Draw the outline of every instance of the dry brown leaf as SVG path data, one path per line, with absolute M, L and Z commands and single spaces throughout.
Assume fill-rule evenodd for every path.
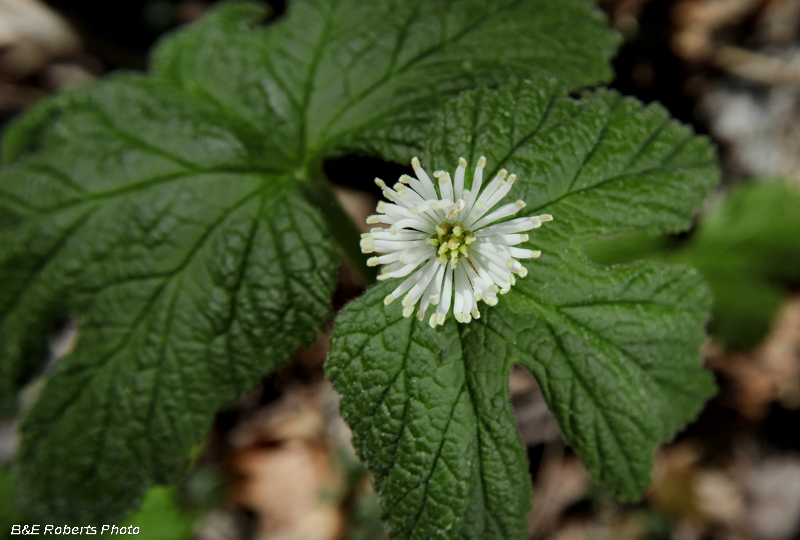
M 590 475 L 583 465 L 579 457 L 575 455 L 563 456 L 564 447 L 560 444 L 550 443 L 549 448 L 551 452 L 546 451 L 535 481 L 532 500 L 532 507 L 528 516 L 529 532 L 532 537 L 543 537 L 556 529 L 564 511 L 584 497 L 591 485 Z
M 343 517 L 339 507 L 339 496 L 342 482 L 331 466 L 331 456 L 323 449 L 299 442 L 281 444 L 273 448 L 252 448 L 239 453 L 233 461 L 234 470 L 246 479 L 234 491 L 234 502 L 257 513 L 259 519 L 258 536 L 259 540 L 332 540 L 339 537 L 343 524 Z
M 760 0 L 682 0 L 676 2 L 672 10 L 672 18 L 675 30 L 672 42 L 672 48 L 676 55 L 685 60 L 693 62 L 703 61 L 710 57 L 716 47 L 715 34 L 722 28 L 739 23 L 758 7 Z
M 696 463 L 699 458 L 699 451 L 692 443 L 682 443 L 665 448 L 658 452 L 655 457 L 652 483 L 646 495 L 647 499 L 652 506 L 671 516 L 678 521 L 687 522 L 691 528 L 702 529 L 708 524 L 708 520 L 702 511 L 695 491 Z
M 545 442 L 554 442 L 559 441 L 563 438 L 555 418 L 548 407 L 537 383 L 529 371 L 519 366 L 514 366 L 511 372 L 509 380 L 509 388 L 514 416 L 523 444 L 529 447 Z
M 76 53 L 80 48 L 80 40 L 63 18 L 45 4 L 37 0 L 0 0 L 0 73 L 10 78 L 24 78 L 39 70 L 52 60 Z
M 645 496 L 652 507 L 672 517 L 674 534 L 678 536 L 701 538 L 712 530 L 717 531 L 723 538 L 734 540 L 747 537 L 743 535 L 746 508 L 744 490 L 736 473 L 737 467 L 708 467 L 700 464 L 701 449 L 692 441 L 684 441 L 661 450 L 656 456 L 652 485 Z
M 345 490 L 344 476 L 333 446 L 327 435 L 326 415 L 320 395 L 322 384 L 311 387 L 291 390 L 280 400 L 266 407 L 241 424 L 231 435 L 231 445 L 238 449 L 231 461 L 231 467 L 237 479 L 232 488 L 231 497 L 234 503 L 255 513 L 258 518 L 257 540 L 334 540 L 340 537 L 345 524 L 341 505 Z
M 762 344 L 753 352 L 725 354 L 709 357 L 709 366 L 730 378 L 733 383 L 733 401 L 736 408 L 743 417 L 752 420 L 762 419 L 767 413 L 770 405 L 777 400 L 788 409 L 800 406 L 800 297 L 795 297 L 786 303 L 774 320 L 772 330 Z
M 373 214 L 378 201 L 374 196 L 361 190 L 352 189 L 347 187 L 336 185 L 334 190 L 337 200 L 351 217 L 362 232 L 366 233 L 373 227 L 365 222 L 369 216 Z

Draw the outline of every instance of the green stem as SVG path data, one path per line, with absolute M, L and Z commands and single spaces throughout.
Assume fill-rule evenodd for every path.
M 362 253 L 360 247 L 360 239 L 361 233 L 351 217 L 340 204 L 333 189 L 321 170 L 316 175 L 311 177 L 308 182 L 304 183 L 306 197 L 324 216 L 333 240 L 336 245 L 358 275 L 363 285 L 368 286 L 376 282 L 377 268 L 367 266 L 368 255 Z

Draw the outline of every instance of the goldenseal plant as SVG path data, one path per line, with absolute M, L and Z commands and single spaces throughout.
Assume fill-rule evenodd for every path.
M 719 178 L 713 147 L 657 105 L 645 105 L 608 90 L 582 91 L 614 78 L 609 62 L 620 41 L 592 0 L 291 0 L 279 20 L 265 23 L 265 5 L 243 1 L 217 3 L 208 16 L 158 43 L 147 74 L 118 74 L 44 99 L 3 131 L 0 178 L 0 414 L 13 415 L 28 385 L 13 471 L 17 502 L 40 522 L 117 523 L 155 489 L 184 478 L 217 413 L 288 362 L 299 346 L 309 346 L 334 322 L 325 374 L 333 383 L 358 456 L 370 468 L 392 540 L 525 540 L 531 491 L 527 454 L 517 432 L 508 394 L 509 371 L 515 363 L 532 372 L 566 439 L 598 483 L 623 500 L 638 499 L 650 482 L 653 452 L 694 418 L 716 388 L 699 355 L 712 299 L 696 270 L 648 262 L 602 268 L 584 258 L 585 242 L 631 232 L 660 233 L 684 231 Z M 428 171 L 445 171 L 429 177 L 415 159 L 415 178 L 402 177 L 370 221 L 381 228 L 362 238 L 325 179 L 325 161 L 348 154 L 375 156 L 398 163 L 422 155 Z M 69 314 L 81 328 L 73 350 L 46 370 L 47 334 Z M 332 305 L 343 254 L 361 276 L 365 291 L 335 314 Z
M 484 190 L 471 189 L 470 197 L 487 197 L 482 216 L 470 215 L 467 196 L 461 209 L 455 192 L 462 175 L 456 170 L 451 194 L 447 172 L 436 174 L 424 194 L 424 178 L 414 161 L 415 175 L 393 187 L 372 221 L 387 227 L 362 239 L 362 248 L 376 252 L 370 264 L 389 263 L 388 276 L 406 280 L 399 284 L 387 279 L 345 307 L 336 320 L 325 372 L 341 395 L 340 409 L 353 431 L 353 442 L 361 458 L 369 465 L 392 538 L 525 539 L 531 492 L 526 451 L 518 436 L 508 394 L 508 376 L 514 363 L 534 374 L 568 444 L 578 452 L 593 478 L 623 500 L 636 500 L 649 484 L 653 450 L 692 420 L 715 389 L 712 375 L 703 369 L 700 351 L 710 307 L 709 292 L 695 270 L 646 262 L 607 268 L 594 265 L 581 253 L 584 241 L 632 230 L 680 230 L 689 226 L 693 213 L 717 180 L 716 161 L 708 142 L 668 117 L 667 112 L 601 89 L 574 100 L 558 81 L 535 79 L 488 90 L 468 92 L 448 103 L 434 121 L 425 142 L 426 169 L 444 171 L 463 155 L 461 166 L 479 161 L 478 173 L 492 179 Z M 531 233 L 525 245 L 537 258 L 507 257 L 520 244 L 504 246 L 495 262 L 497 303 L 464 325 L 453 316 L 439 323 L 443 297 L 437 307 L 435 330 L 410 315 L 433 263 L 437 271 L 470 273 L 476 239 L 467 245 L 467 236 L 496 227 L 504 234 L 526 234 L 501 229 L 519 224 L 529 227 L 552 214 L 556 219 Z M 492 199 L 502 181 L 527 205 Z M 393 244 L 392 225 L 396 234 L 414 235 L 415 244 Z M 422 308 L 439 283 L 432 279 L 419 299 Z M 493 224 L 490 217 L 501 209 L 510 214 Z
M 517 259 L 537 259 L 542 251 L 514 247 L 529 240 L 529 235 L 521 234 L 554 219 L 548 214 L 500 222 L 517 213 L 526 206 L 522 199 L 497 207 L 511 191 L 517 177 L 502 168 L 481 192 L 486 157 L 482 156 L 478 159 L 470 189 L 464 189 L 467 161 L 461 157 L 453 179 L 447 171 L 437 171 L 432 174 L 439 181 L 436 188 L 416 156 L 410 161 L 417 178 L 403 175 L 391 189 L 380 178 L 375 181 L 391 204 L 378 202 L 377 214 L 367 219 L 368 224 L 382 223 L 389 226 L 375 228 L 363 235 L 360 243 L 363 254 L 377 252 L 384 255 L 369 258 L 368 266 L 384 265 L 378 280 L 409 276 L 383 300 L 387 306 L 403 295 L 403 317 L 411 317 L 418 301 L 422 300 L 416 316 L 422 321 L 429 306 L 437 306 L 428 323 L 432 328 L 444 324 L 452 299 L 454 317 L 458 322 L 467 323 L 480 317 L 477 301 L 482 301 L 491 306 L 497 304 L 497 293 L 506 294 L 516 282 L 514 274 L 524 278 L 528 271 Z

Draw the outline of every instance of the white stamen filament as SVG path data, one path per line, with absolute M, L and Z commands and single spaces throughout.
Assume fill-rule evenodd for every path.
M 402 296 L 402 315 L 409 318 L 414 312 L 420 321 L 425 319 L 428 308 L 433 304 L 436 308 L 427 321 L 433 327 L 444 324 L 451 307 L 456 320 L 462 324 L 480 318 L 479 301 L 493 306 L 498 302 L 497 295 L 507 292 L 516 282 L 516 276 L 524 278 L 529 270 L 518 259 L 535 259 L 541 255 L 540 251 L 516 246 L 529 242 L 529 234 L 523 234 L 553 219 L 551 215 L 530 216 L 499 222 L 521 211 L 525 206 L 524 202 L 518 201 L 495 208 L 509 193 L 517 177 L 501 168 L 486 188 L 482 189 L 486 158 L 480 157 L 474 170 L 470 189 L 465 188 L 467 161 L 461 157 L 453 177 L 446 171 L 436 171 L 433 182 L 415 156 L 411 162 L 416 178 L 404 174 L 391 188 L 382 180 L 376 178 L 376 183 L 390 202 L 381 201 L 377 207 L 377 214 L 368 218 L 367 223 L 385 225 L 362 235 L 361 248 L 364 253 L 379 253 L 368 260 L 368 266 L 383 265 L 379 280 L 401 277 L 406 278 L 383 300 L 387 306 Z

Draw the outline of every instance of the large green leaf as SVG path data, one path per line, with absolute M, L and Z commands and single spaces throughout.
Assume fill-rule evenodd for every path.
M 611 78 L 607 60 L 614 52 L 618 41 L 591 0 L 463 0 L 456 2 L 420 0 L 304 0 L 292 2 L 286 18 L 267 30 L 249 29 L 259 16 L 259 9 L 247 4 L 234 7 L 221 16 L 165 42 L 154 55 L 155 73 L 192 93 L 213 102 L 230 115 L 259 126 L 282 152 L 281 158 L 300 160 L 326 152 L 352 149 L 376 153 L 405 162 L 420 149 L 433 113 L 450 97 L 466 89 L 505 82 L 509 76 L 552 75 L 573 88 Z
M 413 319 L 403 319 L 400 306 L 384 309 L 383 298 L 394 287 L 384 283 L 347 307 L 337 320 L 327 372 L 342 396 L 341 409 L 354 431 L 354 443 L 362 459 L 370 465 L 393 539 L 442 537 L 491 538 L 525 538 L 525 513 L 530 504 L 525 454 L 518 437 L 509 404 L 507 379 L 512 360 L 503 352 L 504 342 L 489 340 L 474 331 L 478 325 L 463 328 L 466 338 L 452 318 L 439 333 Z
M 190 450 L 208 429 L 212 412 L 252 386 L 264 372 L 281 365 L 298 344 L 312 342 L 316 328 L 329 313 L 329 301 L 336 275 L 336 254 L 327 240 L 322 220 L 298 192 L 291 179 L 265 168 L 259 153 L 249 150 L 233 125 L 211 119 L 203 107 L 171 95 L 146 79 L 127 78 L 94 86 L 90 91 L 69 96 L 70 105 L 42 138 L 52 150 L 5 171 L 3 190 L 35 217 L 8 234 L 16 245 L 9 257 L 30 257 L 32 269 L 4 297 L 8 336 L 3 347 L 13 347 L 16 326 L 69 298 L 81 315 L 80 340 L 25 419 L 19 459 L 23 502 L 41 514 L 89 518 L 121 514 L 130 507 L 131 493 L 141 493 L 150 482 L 169 483 L 185 468 Z M 171 117 L 171 129 L 143 129 L 163 117 Z M 112 116 L 106 109 L 123 100 L 127 107 Z M 83 152 L 78 153 L 69 141 L 79 135 Z M 55 159 L 60 152 L 71 152 L 68 158 Z M 48 188 L 64 185 L 60 193 Z
M 554 255 L 537 265 L 535 278 L 522 280 L 506 301 L 506 310 L 514 315 L 496 317 L 511 331 L 516 330 L 516 360 L 532 371 L 540 383 L 546 399 L 557 418 L 568 443 L 576 449 L 595 478 L 624 500 L 637 499 L 648 485 L 653 450 L 660 442 L 668 440 L 696 414 L 715 389 L 711 374 L 701 370 L 699 347 L 704 338 L 703 326 L 708 317 L 712 299 L 697 272 L 683 267 L 661 267 L 654 264 L 639 264 L 611 272 L 591 266 L 574 254 Z M 496 319 L 492 313 L 487 322 L 491 328 Z
M 425 155 L 432 168 L 452 169 L 460 154 L 471 163 L 486 154 L 489 169 L 506 168 L 519 176 L 515 188 L 528 203 L 528 214 L 551 213 L 556 220 L 531 233 L 531 247 L 544 250 L 540 260 L 526 264 L 530 272 L 494 307 L 482 309 L 483 317 L 463 326 L 451 321 L 438 331 L 401 316 L 401 306 L 384 306 L 382 299 L 396 284 L 383 284 L 347 306 L 337 320 L 327 370 L 342 398 L 341 409 L 353 429 L 355 445 L 372 470 L 394 538 L 525 538 L 530 491 L 525 454 L 516 432 L 508 401 L 507 381 L 511 364 L 518 361 L 536 376 L 569 444 L 578 451 L 593 477 L 623 499 L 637 499 L 648 484 L 654 449 L 692 419 L 715 389 L 711 375 L 702 370 L 699 350 L 710 305 L 709 293 L 695 270 L 653 264 L 607 269 L 590 264 L 577 249 L 586 238 L 638 229 L 673 230 L 688 226 L 691 215 L 718 179 L 714 156 L 707 142 L 669 119 L 661 107 L 646 107 L 608 92 L 592 93 L 578 101 L 568 98 L 556 82 L 541 80 L 510 85 L 498 91 L 475 91 L 453 101 L 435 121 Z
M 506 86 L 501 93 L 482 92 L 454 101 L 436 121 L 426 151 L 428 165 L 434 169 L 452 169 L 460 156 L 474 164 L 480 155 L 486 155 L 489 175 L 504 167 L 518 175 L 522 181 L 513 193 L 528 204 L 520 215 L 535 215 L 546 212 L 556 216 L 556 222 L 537 231 L 532 240 L 539 248 L 553 251 L 567 245 L 578 245 L 587 239 L 631 231 L 678 231 L 688 228 L 692 216 L 717 180 L 716 163 L 707 141 L 694 135 L 691 128 L 673 121 L 660 105 L 643 106 L 633 99 L 608 91 L 595 92 L 578 101 L 567 98 L 555 80 L 536 80 Z
M 173 481 L 186 468 L 189 452 L 207 430 L 214 412 L 287 360 L 296 346 L 310 341 L 328 313 L 338 263 L 322 218 L 301 195 L 320 191 L 318 167 L 323 158 L 353 149 L 406 160 L 419 147 L 436 108 L 461 90 L 541 73 L 558 78 L 571 88 L 610 78 L 608 62 L 618 41 L 590 0 L 463 0 L 455 2 L 405 1 L 295 0 L 283 19 L 268 27 L 258 26 L 265 8 L 255 3 L 226 3 L 201 22 L 163 41 L 153 55 L 153 76 L 121 76 L 47 99 L 9 129 L 2 143 L 5 168 L 0 179 L 0 391 L 4 409 L 12 408 L 17 390 L 40 370 L 46 332 L 65 313 L 79 317 L 80 333 L 77 348 L 58 365 L 23 424 L 17 478 L 23 502 L 43 516 L 57 520 L 109 521 L 129 510 L 150 484 Z

